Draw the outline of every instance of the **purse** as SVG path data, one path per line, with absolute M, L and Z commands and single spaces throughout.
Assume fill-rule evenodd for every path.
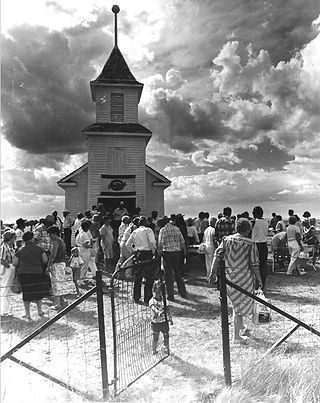
M 14 293 L 19 294 L 22 292 L 21 286 L 18 273 L 16 269 L 15 270 L 15 274 L 13 279 L 13 283 L 11 287 L 11 291 Z
M 256 324 L 263 323 L 267 323 L 271 321 L 271 309 L 255 300 L 254 299 L 253 312 L 253 317 L 252 315 L 253 323 Z M 255 295 L 261 299 L 266 301 L 267 302 L 269 301 L 268 300 L 265 296 L 261 288 L 255 290 Z

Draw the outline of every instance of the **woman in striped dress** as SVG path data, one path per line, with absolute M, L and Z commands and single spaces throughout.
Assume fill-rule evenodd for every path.
M 251 230 L 251 224 L 246 218 L 240 218 L 236 223 L 236 232 L 238 233 L 224 237 L 221 243 L 215 252 L 214 259 L 211 268 L 211 272 L 209 276 L 210 283 L 215 279 L 217 268 L 219 263 L 219 259 L 224 259 L 226 271 L 226 278 L 247 291 L 253 293 L 257 282 L 261 288 L 262 285 L 259 268 L 259 259 L 257 247 L 247 236 Z M 233 308 L 233 322 L 234 328 L 233 343 L 245 342 L 245 338 L 240 336 L 240 330 L 244 329 L 243 317 L 252 314 L 253 308 L 253 300 L 240 292 L 227 285 L 227 292 Z

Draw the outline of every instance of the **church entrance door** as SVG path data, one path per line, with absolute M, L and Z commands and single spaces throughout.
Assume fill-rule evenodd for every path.
M 129 198 L 121 197 L 123 198 L 116 197 L 114 198 L 98 198 L 98 203 L 103 203 L 107 211 L 113 212 L 117 207 L 119 207 L 121 201 L 123 201 L 125 207 L 128 211 L 130 215 L 132 215 L 136 207 L 136 199 L 134 198 Z

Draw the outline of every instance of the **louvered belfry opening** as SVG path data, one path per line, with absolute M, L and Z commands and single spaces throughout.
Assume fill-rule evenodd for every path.
M 122 93 L 111 93 L 110 96 L 110 122 L 113 123 L 123 123 L 124 121 L 124 94 Z

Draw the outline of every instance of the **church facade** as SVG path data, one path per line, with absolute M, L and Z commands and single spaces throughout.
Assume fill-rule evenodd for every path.
M 157 210 L 160 216 L 164 214 L 164 189 L 171 185 L 169 180 L 146 164 L 146 147 L 153 133 L 139 123 L 138 114 L 138 107 L 143 87 L 134 77 L 116 43 L 99 76 L 90 83 L 92 99 L 96 106 L 96 122 L 83 129 L 82 133 L 86 138 L 88 150 L 88 162 L 59 181 L 58 185 L 65 191 L 65 207 L 74 216 L 78 213 L 90 209 L 92 205 L 103 203 L 108 210 L 112 211 L 119 206 L 120 201 L 124 201 L 126 207 L 131 214 L 137 206 L 141 208 L 141 214 L 150 215 L 151 210 Z

